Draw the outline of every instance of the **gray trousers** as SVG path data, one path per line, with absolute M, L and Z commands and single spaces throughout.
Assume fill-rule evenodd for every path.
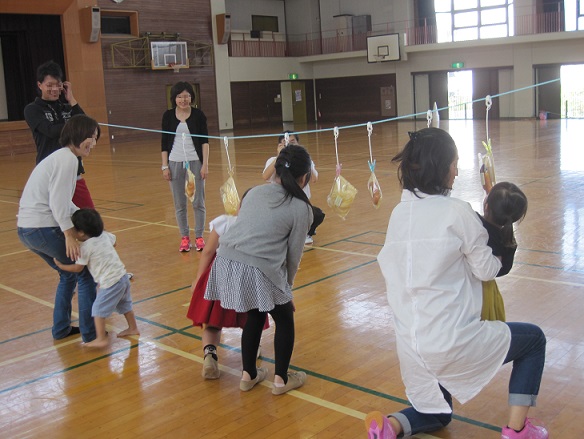
M 186 169 L 183 162 L 179 162 L 169 161 L 169 168 L 171 175 L 170 187 L 173 196 L 176 218 L 181 237 L 190 235 L 188 222 L 187 197 L 185 193 Z M 189 161 L 189 166 L 195 177 L 195 197 L 192 203 L 195 221 L 195 237 L 202 237 L 205 225 L 206 216 L 205 199 L 205 182 L 201 177 L 200 173 L 202 165 L 199 160 Z

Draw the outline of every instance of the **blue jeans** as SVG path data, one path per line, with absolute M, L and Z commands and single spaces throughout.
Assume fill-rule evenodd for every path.
M 58 272 L 60 280 L 55 295 L 55 304 L 53 314 L 53 321 L 52 334 L 54 339 L 61 339 L 67 337 L 71 331 L 71 323 L 72 301 L 76 285 L 78 286 L 79 326 L 83 341 L 88 342 L 94 340 L 96 336 L 94 321 L 91 315 L 92 306 L 96 296 L 96 284 L 86 267 L 81 273 L 71 273 L 60 270 L 54 263 L 53 258 L 65 264 L 74 263 L 66 255 L 65 237 L 59 227 L 33 228 L 19 228 L 18 233 L 19 238 L 26 247 L 46 261 L 49 266 Z
M 535 406 L 543 371 L 545 359 L 546 338 L 543 332 L 538 326 L 528 323 L 513 323 L 507 323 L 511 331 L 511 343 L 506 357 L 503 364 L 513 361 L 513 367 L 509 383 L 509 405 L 524 406 Z M 408 437 L 417 433 L 434 431 L 444 427 L 449 424 L 452 418 L 452 413 L 427 414 L 416 411 L 412 406 L 401 411 L 390 415 L 399 421 L 404 431 L 400 437 Z M 452 397 L 447 390 L 440 386 L 448 405 L 452 408 Z

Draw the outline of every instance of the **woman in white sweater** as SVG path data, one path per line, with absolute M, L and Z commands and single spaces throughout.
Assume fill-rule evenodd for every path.
M 75 238 L 71 215 L 79 208 L 73 204 L 72 199 L 76 186 L 78 159 L 87 157 L 99 138 L 100 130 L 96 121 L 85 115 L 75 115 L 65 124 L 59 142 L 65 146 L 42 160 L 33 170 L 26 184 L 20 202 L 17 224 L 19 238 L 26 247 L 38 255 L 59 274 L 59 283 L 56 291 L 52 333 L 54 339 L 61 339 L 80 332 L 84 342 L 89 342 L 96 338 L 94 322 L 90 314 L 96 294 L 96 285 L 87 268 L 80 273 L 69 273 L 61 270 L 53 263 L 53 257 L 65 264 L 73 264 L 79 255 L 79 245 Z M 71 327 L 71 304 L 75 288 L 78 284 L 79 320 L 79 327 Z

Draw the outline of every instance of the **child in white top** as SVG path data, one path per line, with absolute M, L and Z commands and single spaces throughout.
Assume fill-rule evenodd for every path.
M 313 244 L 313 237 L 316 233 L 316 228 L 324 221 L 325 215 L 321 209 L 313 205 L 312 204 L 313 218 L 314 218 L 305 240 L 305 245 L 309 245 Z M 275 164 L 277 156 L 267 159 L 262 176 L 265 181 L 273 184 L 276 180 Z M 311 161 L 311 176 L 310 181 L 303 189 L 309 199 L 311 198 L 310 183 L 316 183 L 318 180 L 318 172 L 313 161 Z M 296 134 L 289 131 L 285 131 L 289 134 L 288 144 L 299 145 L 299 136 Z M 281 135 L 278 140 L 277 155 L 286 146 L 285 139 L 285 135 Z
M 104 347 L 108 345 L 109 341 L 105 327 L 105 319 L 110 316 L 115 310 L 124 315 L 129 327 L 116 335 L 120 337 L 140 334 L 132 307 L 129 276 L 114 247 L 116 239 L 115 235 L 105 231 L 101 217 L 98 212 L 93 209 L 80 209 L 73 214 L 71 218 L 75 230 L 76 238 L 80 243 L 80 249 L 81 253 L 75 264 L 67 265 L 61 263 L 55 259 L 55 263 L 60 269 L 70 272 L 81 272 L 86 266 L 99 286 L 98 294 L 92 308 L 92 313 L 95 323 L 97 338 L 89 343 L 84 343 L 85 346 L 94 347 Z

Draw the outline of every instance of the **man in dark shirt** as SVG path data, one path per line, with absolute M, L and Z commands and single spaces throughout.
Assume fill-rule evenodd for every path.
M 62 81 L 63 75 L 61 67 L 51 59 L 37 68 L 37 83 L 41 96 L 26 106 L 24 112 L 25 118 L 32 132 L 37 149 L 36 164 L 61 147 L 59 140 L 63 126 L 73 115 L 85 114 L 73 95 L 71 83 L 67 81 Z M 79 208 L 95 208 L 84 179 L 80 176 L 84 173 L 83 163 L 79 157 L 78 180 L 73 201 Z

